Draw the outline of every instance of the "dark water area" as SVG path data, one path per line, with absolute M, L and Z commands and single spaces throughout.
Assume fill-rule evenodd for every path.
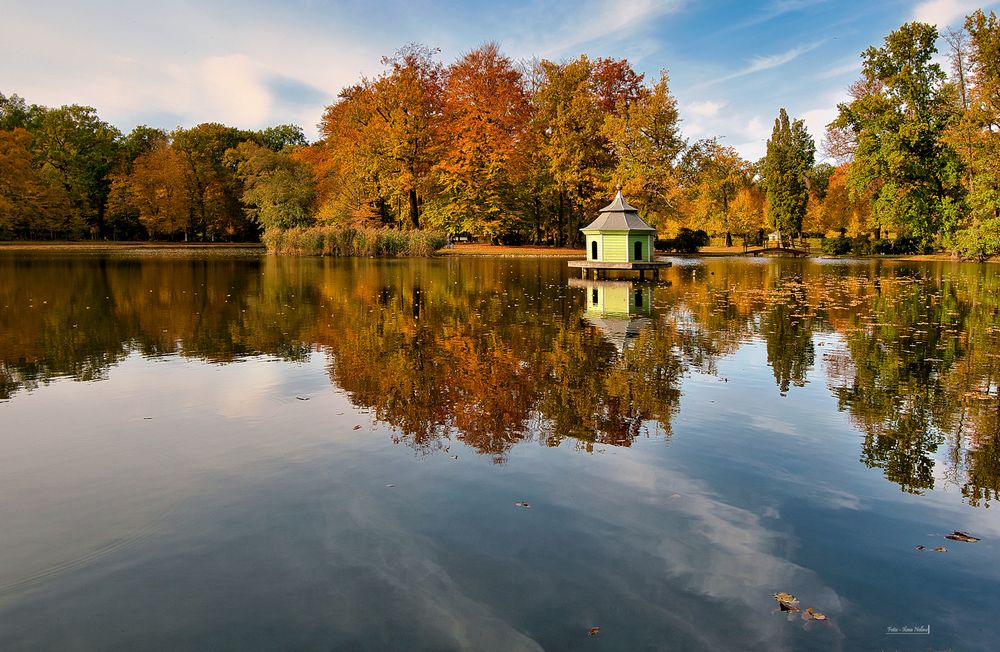
M 996 650 L 1000 601 L 1000 271 L 997 266 L 893 261 L 678 260 L 659 285 L 571 279 L 564 260 L 474 259 L 363 260 L 28 254 L 0 254 L 0 650 L 175 650 L 367 649 L 380 650 Z M 798 611 L 781 611 L 773 595 L 793 593 Z M 955 529 L 980 538 L 975 543 L 945 539 Z M 825 622 L 802 617 L 807 607 L 827 615 Z

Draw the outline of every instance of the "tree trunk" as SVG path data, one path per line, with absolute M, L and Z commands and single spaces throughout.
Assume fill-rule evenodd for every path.
M 728 247 L 732 247 L 733 245 L 732 236 L 731 232 L 727 231 L 725 234 L 725 246 Z
M 419 228 L 419 220 L 418 199 L 416 189 L 411 188 L 408 193 L 409 207 L 409 211 L 411 223 L 414 229 Z

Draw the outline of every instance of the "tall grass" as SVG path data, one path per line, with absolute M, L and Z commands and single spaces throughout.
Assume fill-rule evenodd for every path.
M 270 229 L 264 232 L 262 239 L 269 253 L 299 255 L 385 257 L 396 256 L 429 256 L 447 244 L 447 236 L 442 232 L 421 230 L 403 231 L 386 228 L 360 227 L 317 226 L 285 229 Z

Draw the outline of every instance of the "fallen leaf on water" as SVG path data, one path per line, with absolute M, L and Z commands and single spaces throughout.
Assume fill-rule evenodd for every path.
M 926 550 L 926 547 L 922 545 L 918 545 L 914 548 L 919 551 L 923 551 Z
M 953 531 L 953 533 L 945 536 L 946 540 L 947 539 L 965 542 L 974 542 L 979 541 L 979 538 L 973 536 L 965 532 L 959 531 Z
M 807 616 L 812 619 L 822 621 L 827 620 L 827 616 L 821 612 L 815 611 L 812 607 L 808 608 L 803 616 Z
M 355 425 L 353 428 L 353 430 L 359 430 L 361 427 L 361 425 Z
M 531 507 L 529 503 L 525 501 L 526 502 L 517 502 L 513 504 L 518 507 L 529 508 Z
M 588 637 L 592 637 L 597 635 L 600 631 L 600 627 L 591 627 L 588 632 Z
M 386 484 L 385 486 L 388 488 L 392 488 L 396 485 L 392 484 Z
M 778 592 L 773 595 L 774 599 L 778 601 L 781 612 L 782 611 L 796 612 L 800 610 L 793 604 L 797 602 L 797 598 L 793 595 L 786 592 Z
M 297 396 L 295 398 L 298 400 L 302 401 L 306 401 L 310 400 L 309 397 L 305 397 Z
M 943 546 L 938 546 L 934 548 L 933 547 L 933 551 L 938 552 L 947 552 L 947 549 Z

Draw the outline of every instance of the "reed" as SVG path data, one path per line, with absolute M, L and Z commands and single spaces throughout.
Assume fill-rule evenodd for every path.
M 291 255 L 386 257 L 411 256 L 429 256 L 447 244 L 447 236 L 441 232 L 424 230 L 402 231 L 386 228 L 347 226 L 316 226 L 285 229 L 268 229 L 261 238 L 269 253 Z

